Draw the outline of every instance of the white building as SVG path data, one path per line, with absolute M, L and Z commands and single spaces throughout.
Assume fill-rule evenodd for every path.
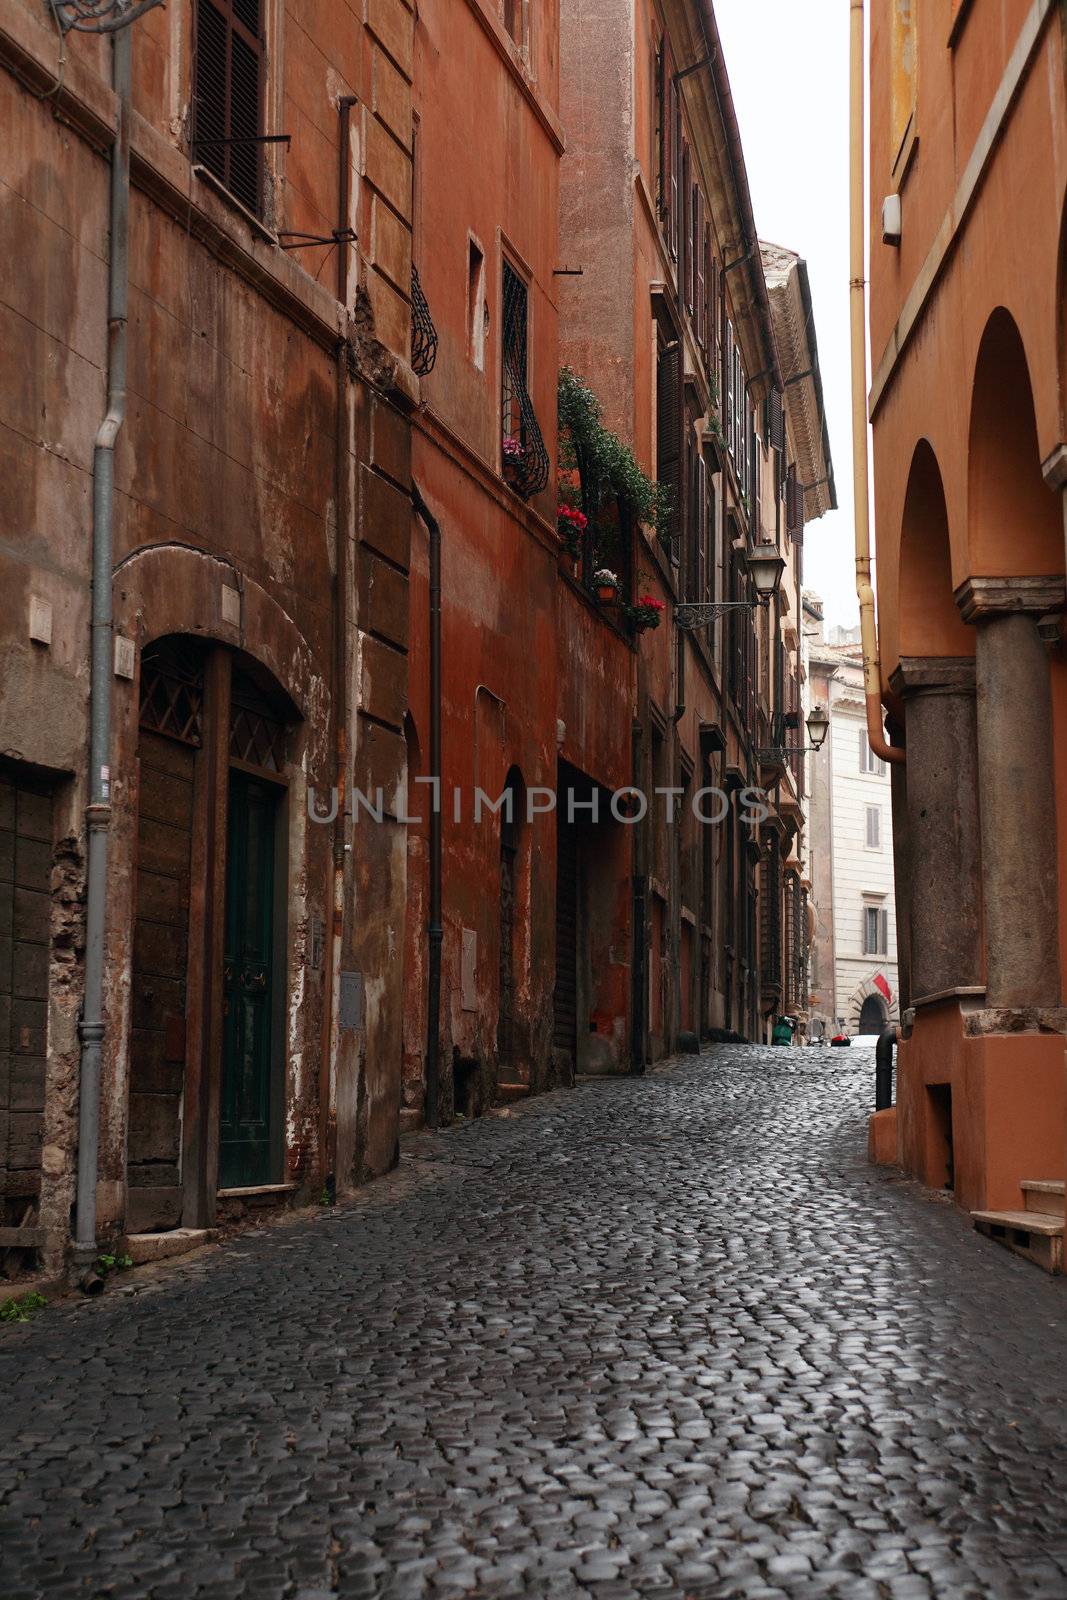
M 824 642 L 821 601 L 807 594 L 803 603 L 807 640 L 810 702 L 825 704 L 830 716 L 830 731 L 822 751 L 809 757 L 808 809 L 809 869 L 814 927 L 810 979 L 811 1034 L 877 1034 L 890 1021 L 899 1021 L 890 776 L 887 766 L 871 753 L 867 739 L 860 630 L 831 629 L 832 643 Z

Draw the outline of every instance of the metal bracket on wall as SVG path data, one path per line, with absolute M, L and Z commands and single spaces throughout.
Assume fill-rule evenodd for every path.
M 283 231 L 278 234 L 281 250 L 291 250 L 315 246 L 323 246 L 346 242 L 354 244 L 359 243 L 355 230 L 348 228 L 335 230 L 329 235 L 316 235 L 295 231 Z
M 757 602 L 741 601 L 694 603 L 681 603 L 676 606 L 674 612 L 674 622 L 676 627 L 683 631 L 690 631 L 709 626 L 723 616 L 734 610 L 752 611 L 756 609 Z
M 63 34 L 73 31 L 97 34 L 114 33 L 130 25 L 148 11 L 164 3 L 164 0 L 141 0 L 136 4 L 128 5 L 125 0 L 49 0 L 55 22 Z

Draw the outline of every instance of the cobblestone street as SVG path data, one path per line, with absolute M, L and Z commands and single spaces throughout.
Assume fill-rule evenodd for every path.
M 400 1170 L 350 1204 L 261 1231 L 92 1302 L 68 1301 L 0 1337 L 4 1417 L 0 1516 L 6 1600 L 43 1596 L 438 1596 L 841 1596 L 868 1597 L 1067 1595 L 1067 1286 L 978 1238 L 958 1212 L 866 1162 L 866 1115 L 874 1097 L 871 1053 L 722 1048 L 641 1079 L 595 1082 L 407 1147 Z

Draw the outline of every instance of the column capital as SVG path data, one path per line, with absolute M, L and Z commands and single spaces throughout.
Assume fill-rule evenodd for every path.
M 1020 613 L 1038 616 L 1062 609 L 1065 597 L 1065 581 L 1061 575 L 1018 577 L 971 577 L 955 590 L 955 599 L 964 621 L 970 623 L 986 620 L 993 617 Z
M 974 693 L 976 680 L 975 661 L 973 656 L 959 657 L 902 657 L 890 678 L 890 688 L 904 699 L 923 693 Z

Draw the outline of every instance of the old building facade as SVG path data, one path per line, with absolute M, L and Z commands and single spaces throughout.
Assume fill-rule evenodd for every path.
M 5 280 L 2 294 L 4 505 L 0 819 L 3 1238 L 28 1262 L 54 1267 L 68 1240 L 79 1146 L 91 1158 L 80 1198 L 90 1256 L 95 1233 L 204 1229 L 228 1206 L 313 1196 L 386 1169 L 395 1157 L 401 1016 L 397 940 L 405 899 L 405 840 L 396 820 L 353 841 L 346 815 L 352 783 L 397 792 L 405 767 L 411 406 L 419 393 L 410 348 L 411 92 L 414 16 L 400 0 L 381 0 L 365 25 L 339 5 L 300 23 L 282 5 L 181 0 L 143 12 L 112 37 L 58 29 L 78 8 L 5 0 L 0 15 Z M 103 930 L 95 929 L 85 861 L 92 833 L 107 844 Z M 98 768 L 88 771 L 90 704 L 108 717 Z M 99 1114 L 93 1126 L 93 1050 L 99 1053 Z M 95 954 L 102 1011 L 92 1017 Z M 91 667 L 91 624 L 103 646 Z
M 249 1209 L 330 1198 L 393 1164 L 400 1132 L 595 1073 L 630 1072 L 715 1031 L 767 1038 L 777 1015 L 806 1008 L 803 661 L 800 619 L 803 531 L 834 499 L 806 269 L 792 252 L 759 244 L 712 11 L 692 3 L 613 8 L 591 33 L 578 7 L 467 0 L 326 5 L 302 21 L 272 0 L 173 0 L 166 6 L 0 0 L 5 244 L 3 413 L 5 609 L 0 713 L 0 1040 L 4 1246 L 24 1269 L 57 1270 L 74 1239 L 83 1266 L 102 1239 L 155 1237 L 176 1248 Z M 608 52 L 636 64 L 621 101 L 610 73 L 583 96 L 578 80 Z
M 1063 1019 L 1065 872 L 1061 822 L 1067 794 L 1058 737 L 1064 711 L 1063 607 L 1067 365 L 1067 63 L 1062 7 L 1042 1 L 906 6 L 878 0 L 871 15 L 871 418 L 873 423 L 882 683 L 893 741 L 906 745 L 906 761 L 893 769 L 901 987 L 914 1021 L 899 1050 L 898 1147 L 904 1166 L 972 1210 L 1022 1211 L 1029 1181 L 1062 1185 L 1067 1154 Z
M 898 986 L 891 783 L 888 766 L 871 751 L 867 734 L 859 630 L 835 628 L 823 637 L 821 601 L 805 593 L 804 608 L 809 634 L 808 686 L 811 699 L 826 708 L 831 723 L 824 749 L 810 758 L 806 814 L 813 921 L 810 976 L 811 1036 L 828 1039 L 838 1032 L 869 1037 L 900 1021 Z

